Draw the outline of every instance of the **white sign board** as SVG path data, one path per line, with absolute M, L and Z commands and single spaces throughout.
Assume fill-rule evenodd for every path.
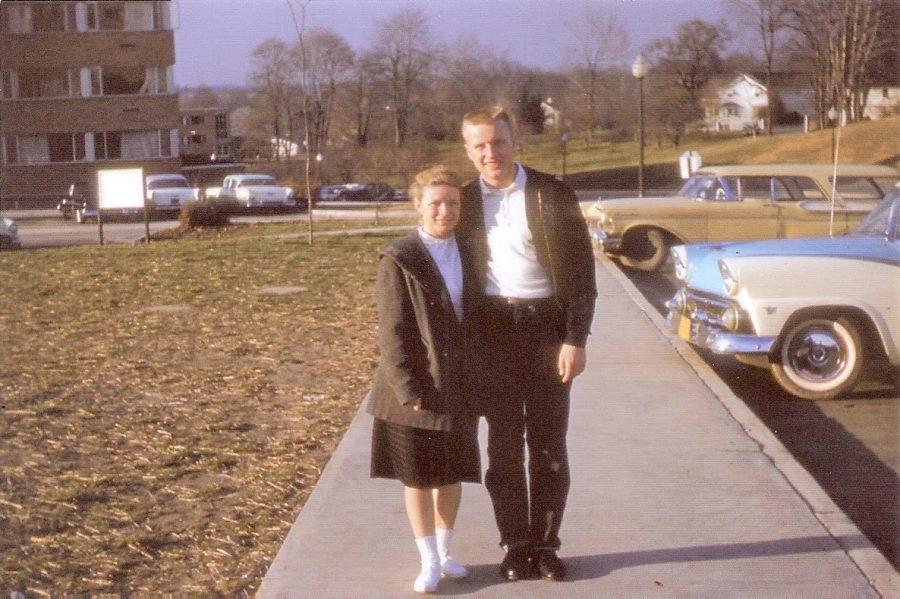
M 143 169 L 126 169 L 98 170 L 99 209 L 116 209 L 133 208 L 142 209 L 144 205 L 144 184 Z

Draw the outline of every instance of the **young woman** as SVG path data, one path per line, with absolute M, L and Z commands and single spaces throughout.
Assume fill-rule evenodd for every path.
M 461 482 L 480 482 L 480 467 L 476 418 L 467 402 L 462 381 L 465 307 L 473 293 L 453 231 L 460 217 L 460 179 L 456 173 L 441 165 L 419 172 L 411 189 L 412 200 L 422 219 L 418 230 L 388 245 L 381 253 L 376 283 L 379 324 L 380 359 L 367 410 L 375 416 L 372 444 L 372 477 L 399 479 L 404 485 L 405 506 L 421 558 L 421 570 L 413 585 L 415 592 L 435 592 L 440 579 L 465 577 L 467 569 L 451 556 L 449 547 L 461 498 Z

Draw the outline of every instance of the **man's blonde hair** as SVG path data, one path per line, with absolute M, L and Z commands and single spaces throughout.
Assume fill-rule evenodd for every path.
M 478 109 L 471 111 L 463 116 L 461 130 L 463 134 L 467 125 L 490 125 L 498 122 L 504 122 L 508 127 L 513 139 L 517 139 L 517 129 L 515 121 L 513 117 L 506 109 L 498 105 Z
M 456 171 L 445 165 L 436 165 L 420 172 L 414 177 L 414 181 L 410 187 L 409 191 L 409 195 L 412 201 L 417 204 L 422 200 L 425 188 L 431 186 L 443 185 L 453 187 L 459 189 L 462 187 L 462 178 Z

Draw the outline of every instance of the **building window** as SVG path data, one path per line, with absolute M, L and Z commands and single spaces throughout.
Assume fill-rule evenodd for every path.
M 191 145 L 195 145 L 204 144 L 206 141 L 206 136 L 195 132 L 191 132 L 191 134 L 185 135 L 182 138 L 182 145 L 186 146 Z
M 34 32 L 61 32 L 66 30 L 66 8 L 67 4 L 63 3 L 37 3 L 30 5 L 31 13 L 31 30 Z
M 171 155 L 171 143 L 168 130 L 146 130 L 142 131 L 114 131 L 98 132 L 94 134 L 94 153 L 97 160 L 133 160 L 166 157 Z
M 18 92 L 16 97 L 25 98 L 50 97 L 66 97 L 71 95 L 70 78 L 70 73 L 68 69 L 58 68 L 48 68 L 46 69 L 33 69 L 23 70 L 16 73 L 18 81 Z
M 116 66 L 91 67 L 91 89 L 92 95 L 133 95 L 165 93 L 167 89 L 165 67 L 138 67 Z
M 190 124 L 195 125 L 200 125 L 204 124 L 206 118 L 202 115 L 191 115 L 190 120 Z
M 216 137 L 220 139 L 227 138 L 228 136 L 227 117 L 227 113 L 217 113 L 215 116 L 215 121 Z
M 159 29 L 162 22 L 161 9 L 155 6 L 156 2 L 144 1 L 113 1 L 109 2 L 100 2 L 96 3 L 99 20 L 99 29 L 104 30 L 120 30 L 139 31 Z
M 54 133 L 43 136 L 24 136 L 6 139 L 7 163 L 30 165 L 82 161 L 86 159 L 84 139 L 84 135 L 80 133 Z

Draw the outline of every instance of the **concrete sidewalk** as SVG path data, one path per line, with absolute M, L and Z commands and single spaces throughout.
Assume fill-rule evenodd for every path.
M 454 542 L 454 555 L 471 568 L 468 579 L 442 582 L 437 594 L 479 597 L 900 597 L 900 576 L 774 437 L 686 344 L 666 332 L 662 319 L 613 265 L 604 260 L 597 263 L 599 298 L 588 349 L 588 368 L 573 387 L 569 442 L 573 482 L 563 527 L 561 556 L 569 566 L 570 578 L 563 582 L 528 581 L 509 583 L 500 578 L 497 567 L 502 556 L 488 496 L 482 486 L 466 484 Z M 413 597 L 412 582 L 418 571 L 418 556 L 403 508 L 401 486 L 396 482 L 368 478 L 371 418 L 360 411 L 331 460 L 262 582 L 258 597 Z

